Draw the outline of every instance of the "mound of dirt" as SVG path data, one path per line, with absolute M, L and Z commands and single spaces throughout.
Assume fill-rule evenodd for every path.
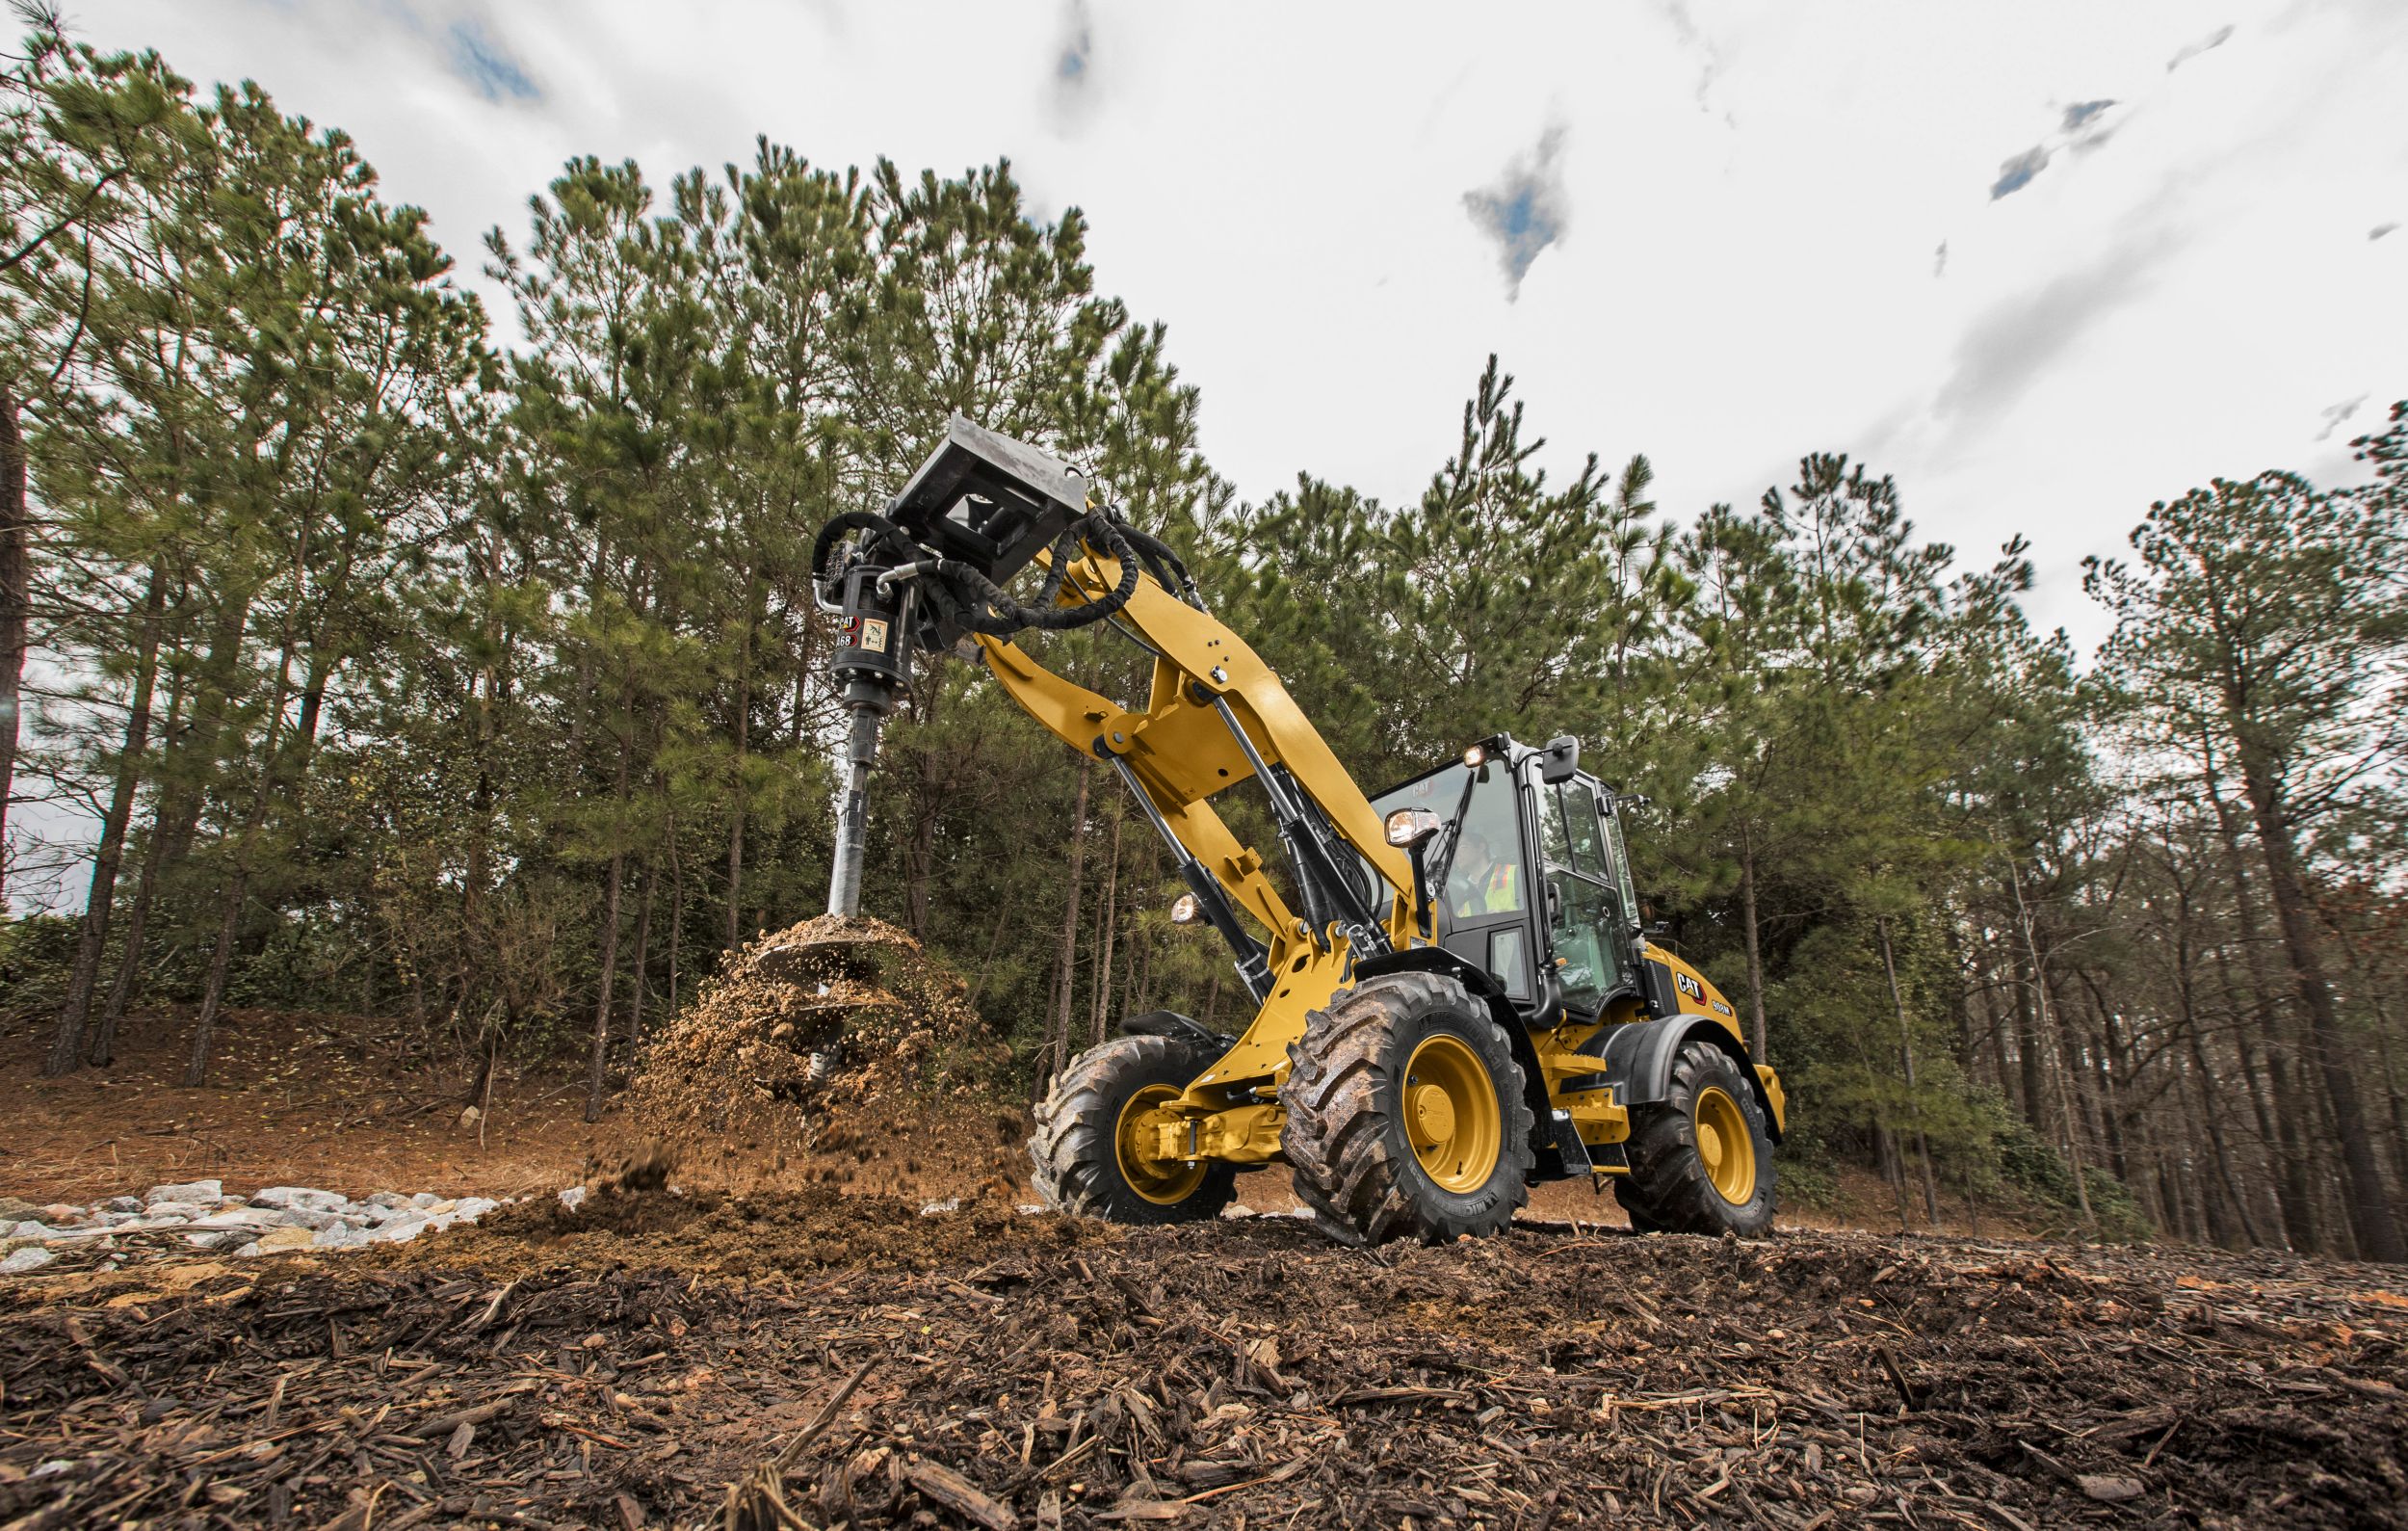
M 982 1104 L 969 1075 L 1008 1056 L 970 1005 L 962 977 L 929 957 L 906 932 L 874 919 L 823 916 L 761 937 L 742 951 L 647 1047 L 629 1102 L 692 1173 L 742 1181 L 746 1167 L 765 1179 L 807 1156 L 807 1178 L 900 1191 L 917 1180 L 926 1153 L 909 1122 L 946 1114 L 978 1114 L 978 1164 L 964 1165 L 958 1140 L 944 1149 L 953 1171 L 975 1168 L 1008 1195 L 1017 1183 L 1018 1118 Z

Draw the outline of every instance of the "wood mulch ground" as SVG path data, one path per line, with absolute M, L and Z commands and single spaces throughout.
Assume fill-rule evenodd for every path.
M 603 1190 L 578 1214 L 537 1202 L 389 1254 L 20 1280 L 0 1289 L 0 1528 L 92 1525 L 528 1526 L 1523 1525 L 1952 1526 L 2408 1524 L 2408 1306 L 2397 1271 L 2253 1255 L 1802 1232 L 1746 1244 L 1564 1227 L 1447 1248 L 1345 1252 L 1279 1217 L 1138 1232 L 983 1207 L 926 1218 L 907 1202 L 818 1190 L 748 1197 Z

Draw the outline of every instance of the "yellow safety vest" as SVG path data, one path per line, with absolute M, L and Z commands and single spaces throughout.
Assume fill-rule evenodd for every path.
M 1459 902 L 1454 911 L 1458 916 L 1469 916 L 1482 912 L 1511 912 L 1521 907 L 1518 891 L 1518 869 L 1513 863 L 1504 862 L 1493 867 L 1485 884 L 1471 897 Z

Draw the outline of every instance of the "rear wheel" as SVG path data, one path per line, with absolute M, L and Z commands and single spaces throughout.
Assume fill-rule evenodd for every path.
M 1637 1230 L 1758 1236 L 1770 1229 L 1775 1208 L 1772 1149 L 1762 1108 L 1735 1060 L 1707 1041 L 1685 1042 L 1675 1058 L 1664 1101 L 1634 1108 L 1634 1127 L 1627 1146 L 1631 1174 L 1614 1180 L 1615 1195 Z
M 1309 1015 L 1303 1038 L 1291 1046 L 1292 1074 L 1281 1095 L 1287 1113 L 1281 1144 L 1298 1194 L 1325 1233 L 1352 1245 L 1409 1235 L 1430 1242 L 1500 1232 L 1526 1200 L 1532 1162 L 1531 1114 L 1505 1034 L 1459 982 L 1440 975 L 1407 972 L 1369 979 Z
M 1035 1111 L 1036 1130 L 1029 1141 L 1034 1183 L 1046 1204 L 1064 1211 L 1128 1224 L 1165 1224 L 1213 1219 L 1234 1199 L 1235 1167 L 1227 1163 L 1165 1158 L 1157 1151 L 1162 1112 L 1213 1059 L 1176 1038 L 1133 1035 L 1107 1042 L 1073 1060 Z

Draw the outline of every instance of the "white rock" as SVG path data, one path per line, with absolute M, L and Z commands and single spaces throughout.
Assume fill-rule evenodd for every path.
M 193 1226 L 201 1228 L 262 1229 L 292 1225 L 300 1221 L 294 1213 L 275 1208 L 238 1207 L 219 1211 L 195 1220 Z
M 5 1236 L 25 1239 L 47 1239 L 57 1231 L 44 1223 L 33 1221 L 21 1221 L 13 1224 Z
M 216 1210 L 214 1203 L 206 1206 L 196 1202 L 165 1201 L 151 1202 L 145 1209 L 144 1221 L 155 1223 L 165 1220 L 187 1222 L 205 1215 Z
M 104 1210 L 113 1213 L 136 1213 L 142 1209 L 143 1203 L 141 1199 L 130 1196 L 119 1196 L 109 1199 L 103 1205 Z
M 445 1199 L 427 1205 L 421 1208 L 431 1214 L 441 1214 L 450 1212 L 456 1209 L 457 1204 L 456 1201 Z
M 17 1250 L 0 1260 L 0 1274 L 18 1274 L 38 1269 L 55 1260 L 56 1255 L 49 1251 L 39 1247 L 30 1247 Z
M 432 1192 L 421 1192 L 412 1196 L 409 1200 L 412 1206 L 422 1209 L 430 1207 L 441 1199 Z
M 373 1227 L 383 1226 L 401 1218 L 419 1216 L 418 1211 L 406 1202 L 398 1207 L 383 1203 L 356 1203 L 346 1215 L 356 1215 L 364 1218 L 366 1225 Z
M 322 1249 L 339 1249 L 355 1247 L 368 1242 L 368 1235 L 360 1229 L 344 1223 L 336 1223 L 317 1231 L 312 1240 L 312 1247 Z
M 370 1237 L 377 1242 L 408 1242 L 432 1226 L 431 1218 L 421 1215 L 394 1221 L 377 1229 Z
M 250 1198 L 251 1205 L 297 1210 L 331 1212 L 339 1211 L 349 1205 L 349 1200 L 339 1193 L 305 1187 L 277 1186 L 261 1190 Z
M 501 1203 L 493 1199 L 471 1197 L 459 1200 L 456 1210 L 457 1216 L 462 1220 L 472 1222 L 488 1212 L 497 1208 Z
M 249 1242 L 250 1230 L 243 1229 L 187 1232 L 181 1236 L 193 1248 L 207 1251 L 223 1249 L 229 1245 Z
M 222 1182 L 217 1179 L 153 1186 L 143 1198 L 146 1206 L 168 1201 L 184 1203 L 204 1202 L 213 1207 L 222 1194 Z
M 257 1241 L 253 1241 L 241 1246 L 232 1252 L 238 1257 L 255 1257 L 265 1253 Z
M 391 1209 L 408 1208 L 415 1204 L 411 1198 L 395 1192 L 381 1191 L 372 1194 L 364 1200 L 372 1205 Z
M 961 1204 L 959 1198 L 929 1201 L 919 1209 L 922 1216 L 929 1216 L 956 1211 Z
M 588 1192 L 584 1185 L 570 1186 L 559 1193 L 559 1199 L 563 1207 L 572 1210 L 577 1209 L 587 1198 Z

